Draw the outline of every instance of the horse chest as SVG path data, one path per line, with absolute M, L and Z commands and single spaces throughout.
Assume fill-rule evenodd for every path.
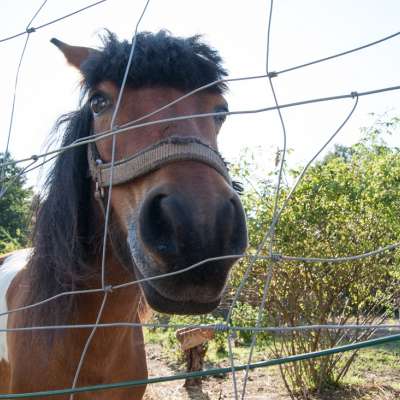
M 26 265 L 31 253 L 31 249 L 26 249 L 15 252 L 5 259 L 4 263 L 0 267 L 0 314 L 8 311 L 7 298 L 7 293 L 11 283 L 19 271 L 21 271 Z M 6 332 L 0 332 L 0 362 L 4 361 L 8 362 L 7 336 Z M 0 329 L 4 329 L 7 328 L 8 318 L 7 314 L 0 317 Z

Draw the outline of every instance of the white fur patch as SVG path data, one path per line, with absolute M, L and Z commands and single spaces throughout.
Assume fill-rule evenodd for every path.
M 5 259 L 4 263 L 0 267 L 0 314 L 8 311 L 6 296 L 8 288 L 16 275 L 21 269 L 25 267 L 33 249 L 24 249 L 15 252 Z M 8 361 L 7 338 L 6 332 L 0 332 L 0 360 L 3 359 Z M 0 316 L 0 329 L 7 328 L 8 315 Z

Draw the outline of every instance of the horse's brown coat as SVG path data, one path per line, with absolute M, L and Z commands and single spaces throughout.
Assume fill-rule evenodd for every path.
M 4 362 L 1 363 L 0 385 L 3 393 L 8 391 L 12 393 L 65 388 L 70 387 L 85 343 L 90 330 L 56 330 L 49 348 L 49 340 L 46 332 L 28 332 L 8 333 L 8 347 L 11 366 Z M 94 337 L 87 355 L 78 384 L 82 386 L 144 378 L 147 374 L 142 332 L 141 329 L 123 328 L 109 328 L 105 330 L 99 330 Z M 137 288 L 133 287 L 110 293 L 101 322 L 139 322 L 137 309 L 141 294 Z M 77 305 L 79 312 L 70 319 L 70 324 L 85 324 L 94 322 L 102 300 L 102 294 L 86 294 L 78 296 Z M 25 271 L 21 271 L 14 280 L 8 291 L 8 305 L 11 310 L 25 303 L 24 296 L 29 290 L 29 274 Z M 118 390 L 92 394 L 79 394 L 78 399 L 111 399 L 141 398 L 146 388 L 142 387 L 128 390 Z M 125 282 L 129 277 L 114 260 L 109 258 L 108 268 L 111 282 L 115 284 Z M 8 328 L 26 325 L 26 312 L 11 313 L 8 320 Z M 59 396 L 54 398 L 69 398 Z
M 71 387 L 82 351 L 90 333 L 90 329 L 65 329 L 54 331 L 51 335 L 46 331 L 8 333 L 8 347 L 10 363 L 0 362 L 0 388 L 3 393 L 18 393 Z M 111 204 L 113 215 L 113 224 L 117 224 L 122 235 L 127 235 L 130 222 L 148 194 L 161 183 L 168 193 L 184 188 L 186 198 L 196 206 L 195 222 L 200 226 L 207 224 L 212 215 L 211 210 L 220 207 L 221 199 L 227 198 L 229 203 L 236 194 L 223 178 L 213 169 L 202 163 L 188 161 L 169 164 L 158 170 L 136 180 L 113 188 Z M 147 371 L 142 329 L 119 328 L 99 328 L 95 333 L 78 379 L 78 386 L 82 386 L 147 378 Z M 171 136 L 194 137 L 217 149 L 217 135 L 222 123 L 211 116 L 209 117 L 168 122 L 132 130 L 116 137 L 116 160 L 132 155 L 148 146 Z M 126 87 L 116 122 L 120 125 L 138 118 L 180 97 L 185 92 L 169 87 L 147 87 L 136 89 Z M 139 322 L 140 306 L 145 301 L 139 285 L 135 285 L 109 293 L 100 323 L 119 322 Z M 160 112 L 145 121 L 185 115 L 213 112 L 226 103 L 221 95 L 211 92 L 200 92 Z M 74 310 L 65 317 L 68 324 L 89 324 L 95 322 L 104 294 L 77 294 Z M 7 293 L 8 309 L 13 309 L 27 304 L 32 287 L 29 266 L 17 274 Z M 135 279 L 134 273 L 123 265 L 123 258 L 115 254 L 113 246 L 108 246 L 106 258 L 106 283 L 113 286 Z M 75 399 L 141 399 L 146 387 L 77 394 Z M 198 299 L 202 303 L 218 298 L 220 289 L 210 288 L 194 283 L 176 293 L 178 301 Z M 40 313 L 41 307 L 10 314 L 8 320 L 8 328 L 25 326 L 34 313 Z M 85 283 L 85 288 L 100 288 L 101 248 L 88 262 L 98 274 Z M 94 133 L 102 132 L 110 127 L 112 113 L 112 109 L 94 116 Z M 94 89 L 106 94 L 115 105 L 119 89 L 112 83 L 105 80 Z M 111 161 L 112 138 L 107 138 L 96 143 L 100 155 L 104 161 Z M 78 66 L 82 64 L 81 56 L 90 53 L 77 48 L 75 53 L 72 45 L 65 54 L 71 64 Z M 100 220 L 95 221 L 101 233 L 103 222 L 97 202 L 92 195 L 91 204 Z M 160 271 L 167 268 L 164 260 L 153 254 L 152 258 Z M 228 235 L 232 235 L 233 226 L 226 227 Z M 68 399 L 69 396 L 58 396 L 53 399 Z

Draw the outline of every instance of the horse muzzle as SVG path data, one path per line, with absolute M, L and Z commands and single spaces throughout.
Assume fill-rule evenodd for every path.
M 132 254 L 139 274 L 143 277 L 158 277 L 142 284 L 150 306 L 160 311 L 178 313 L 201 313 L 210 311 L 218 305 L 231 268 L 247 245 L 247 235 L 245 217 L 238 195 L 228 185 L 218 186 L 213 193 L 198 193 L 203 190 L 197 185 L 187 185 L 165 184 L 150 190 L 140 208 L 133 241 L 129 239 Z M 187 268 L 197 264 L 193 269 Z

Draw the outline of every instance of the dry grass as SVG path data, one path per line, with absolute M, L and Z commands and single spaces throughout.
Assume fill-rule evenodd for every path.
M 391 400 L 400 399 L 400 359 L 397 346 L 389 356 L 379 350 L 369 350 L 361 354 L 351 370 L 342 387 L 329 390 L 323 393 L 314 393 L 309 396 L 309 400 Z M 204 378 L 201 388 L 185 388 L 182 381 L 173 381 L 160 384 L 149 385 L 144 400 L 218 400 L 234 398 L 233 383 L 230 375 Z M 277 367 L 251 371 L 247 387 L 245 400 L 287 400 L 291 399 L 285 388 Z M 162 376 L 173 375 L 182 371 L 180 366 L 171 361 L 171 357 L 162 354 L 162 346 L 155 344 L 148 344 L 147 348 L 150 376 Z M 243 373 L 237 373 L 239 393 L 243 383 Z

